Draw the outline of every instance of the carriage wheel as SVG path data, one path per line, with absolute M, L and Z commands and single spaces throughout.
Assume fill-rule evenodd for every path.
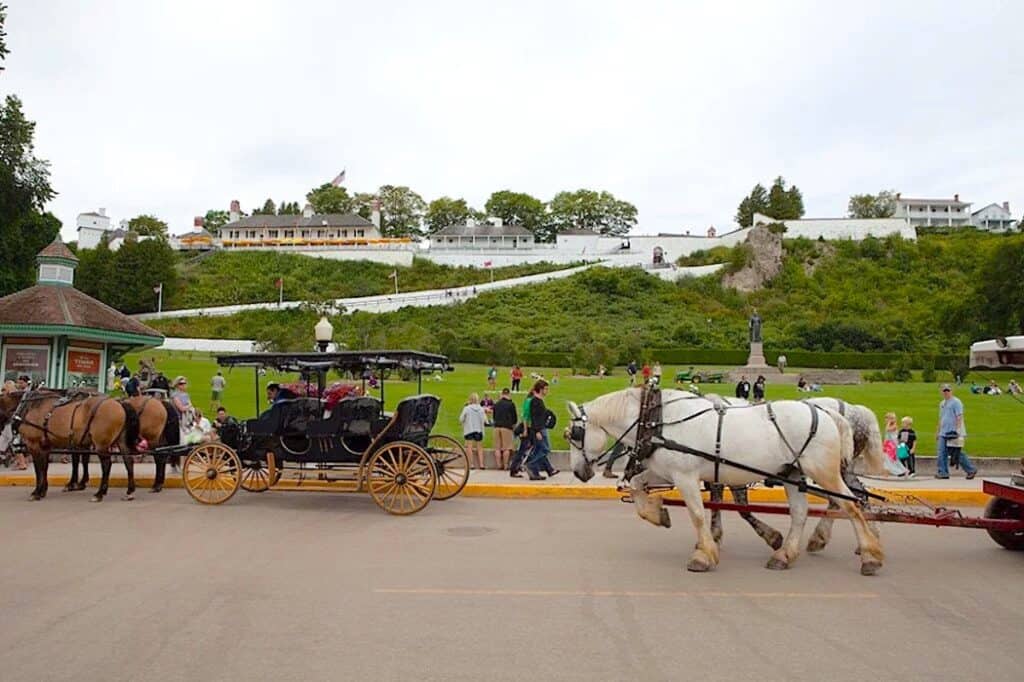
M 187 456 L 182 466 L 182 474 L 185 488 L 196 501 L 205 504 L 220 504 L 230 499 L 238 490 L 240 483 L 241 463 L 237 455 L 231 448 L 219 443 L 207 443 L 195 447 Z
M 249 492 L 263 492 L 279 482 L 282 476 L 282 471 L 277 468 L 274 472 L 273 482 L 271 482 L 271 476 L 266 463 L 262 460 L 245 461 L 242 465 L 240 483 L 240 487 Z
M 375 502 L 388 513 L 399 515 L 409 515 L 422 510 L 429 502 L 434 495 L 437 479 L 434 461 L 424 450 L 409 442 L 399 441 L 387 445 L 376 451 L 371 457 L 368 464 L 367 481 L 369 491 Z
M 433 499 L 446 500 L 456 496 L 462 491 L 468 481 L 469 475 L 469 459 L 462 445 L 452 438 L 444 435 L 437 434 L 429 436 L 427 443 L 427 452 L 434 459 L 437 477 L 437 484 Z
M 1004 498 L 994 497 L 987 505 L 984 514 L 984 518 L 1001 519 L 1024 520 L 1024 505 L 1018 502 Z M 1007 549 L 1015 551 L 1024 551 L 1024 530 L 1018 531 L 1006 531 L 986 530 L 990 537 L 998 544 Z

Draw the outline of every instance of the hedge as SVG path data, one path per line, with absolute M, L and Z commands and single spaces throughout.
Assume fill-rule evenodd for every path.
M 775 365 L 780 354 L 786 354 L 788 366 L 829 369 L 888 369 L 898 360 L 907 359 L 912 369 L 923 369 L 928 360 L 934 360 L 934 367 L 940 370 L 948 369 L 952 362 L 965 362 L 966 356 L 947 354 L 937 355 L 896 353 L 818 352 L 797 350 L 789 351 L 767 350 L 765 354 L 767 363 Z M 691 365 L 744 366 L 749 356 L 749 350 L 662 348 L 649 350 L 641 359 L 649 359 L 672 365 Z M 572 353 L 524 352 L 517 355 L 519 364 L 538 367 L 572 367 Z M 480 364 L 488 364 L 494 359 L 488 350 L 473 348 L 459 348 L 452 358 L 453 361 Z

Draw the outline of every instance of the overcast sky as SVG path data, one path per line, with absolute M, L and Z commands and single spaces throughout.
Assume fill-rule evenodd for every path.
M 0 82 L 0 94 L 17 93 L 36 126 L 37 155 L 51 161 L 56 198 L 50 207 L 64 223 L 64 239 L 75 239 L 75 215 L 104 206 L 115 220 L 146 212 L 168 221 L 174 234 L 190 230 L 192 217 L 239 199 L 246 211 L 268 198 L 301 202 L 306 192 L 346 168 L 349 191 L 370 191 L 382 184 L 407 184 L 428 200 L 448 194 L 480 207 L 495 189 L 524 191 L 546 200 L 562 189 L 603 188 L 639 207 L 640 233 L 730 225 L 738 203 L 756 182 L 783 175 L 802 189 L 808 217 L 843 216 L 849 194 L 892 188 L 910 196 L 960 197 L 976 207 L 1008 200 L 1016 217 L 1024 210 L 1024 2 L 811 2 L 553 2 L 347 2 L 340 0 L 239 1 L 7 0 L 10 55 Z

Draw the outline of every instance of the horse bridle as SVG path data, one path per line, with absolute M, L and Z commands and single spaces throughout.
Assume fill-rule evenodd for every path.
M 567 436 L 569 444 L 579 449 L 586 463 L 591 466 L 602 463 L 607 457 L 639 423 L 639 418 L 618 437 L 614 443 L 593 459 L 588 457 L 585 445 L 586 431 L 588 420 L 584 407 L 579 405 L 580 416 L 571 418 Z

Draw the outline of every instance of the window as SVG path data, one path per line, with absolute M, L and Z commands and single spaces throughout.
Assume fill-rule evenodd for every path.
M 346 238 L 348 237 L 348 233 L 347 229 L 345 230 L 341 230 L 341 236 L 342 238 Z
M 365 237 L 365 231 L 364 229 L 360 229 L 355 231 L 355 236 L 360 237 Z

